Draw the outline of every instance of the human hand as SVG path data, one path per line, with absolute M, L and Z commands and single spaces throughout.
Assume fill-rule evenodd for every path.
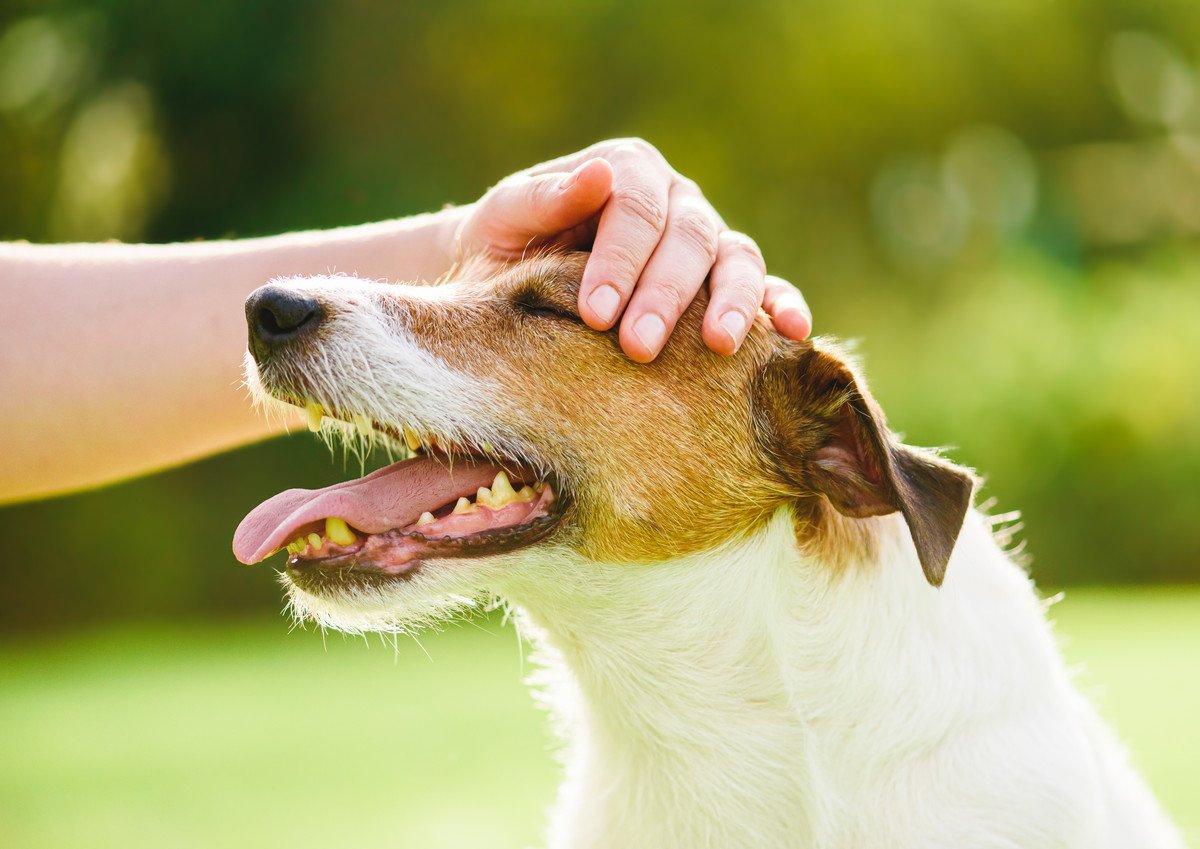
M 813 325 L 809 308 L 799 291 L 781 278 L 766 275 L 763 257 L 753 239 L 727 227 L 694 183 L 676 172 L 653 146 L 636 138 L 601 142 L 580 152 L 529 168 L 504 179 L 466 210 L 455 237 L 460 251 L 481 251 L 503 259 L 518 258 L 531 247 L 557 246 L 572 247 L 593 244 L 579 292 L 579 309 L 584 322 L 596 330 L 608 330 L 620 320 L 619 341 L 624 352 L 637 362 L 650 362 L 659 354 L 676 323 L 708 277 L 711 296 L 701 332 L 707 346 L 720 354 L 733 354 L 743 341 L 760 305 L 783 335 L 799 340 L 807 337 Z

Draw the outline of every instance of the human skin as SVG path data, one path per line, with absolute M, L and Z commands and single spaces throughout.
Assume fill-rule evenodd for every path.
M 711 297 L 701 334 L 710 348 L 725 355 L 735 352 L 761 304 L 784 335 L 803 339 L 812 327 L 809 311 L 798 291 L 782 280 L 766 276 L 761 255 L 751 239 L 728 229 L 693 183 L 677 174 L 654 148 L 639 140 L 617 140 L 511 175 L 473 204 L 427 215 L 360 226 L 251 239 L 162 245 L 0 243 L 0 376 L 5 448 L 0 454 L 0 503 L 33 499 L 93 487 L 186 462 L 266 437 L 295 422 L 268 422 L 253 412 L 240 385 L 245 332 L 242 303 L 250 292 L 276 276 L 339 273 L 384 280 L 432 280 L 444 274 L 461 256 L 479 252 L 514 258 L 533 246 L 594 244 L 579 297 L 582 317 L 594 329 L 608 329 L 620 321 L 619 341 L 629 357 L 644 363 L 656 357 L 679 316 L 708 277 Z

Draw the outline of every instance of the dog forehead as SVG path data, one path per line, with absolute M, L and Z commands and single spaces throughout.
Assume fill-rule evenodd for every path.
M 587 253 L 554 251 L 535 254 L 515 262 L 501 263 L 482 256 L 465 261 L 450 274 L 448 283 L 462 283 L 465 290 L 488 294 L 528 292 L 556 300 L 575 300 L 578 296 L 584 270 L 588 257 Z

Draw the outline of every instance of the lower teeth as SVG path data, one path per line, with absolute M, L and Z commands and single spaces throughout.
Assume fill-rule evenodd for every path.
M 496 475 L 491 488 L 481 487 L 474 501 L 464 497 L 459 498 L 448 516 L 477 514 L 482 507 L 495 511 L 514 503 L 532 503 L 547 487 L 543 481 L 514 490 L 505 472 L 501 471 Z M 315 532 L 298 537 L 286 546 L 287 553 L 298 558 L 308 558 L 323 553 L 330 545 L 345 549 L 359 542 L 359 538 L 344 519 L 332 517 L 325 519 L 324 537 Z M 425 510 L 409 530 L 395 529 L 375 536 L 391 538 L 411 538 L 423 541 L 433 539 L 442 542 L 468 541 L 469 537 L 453 537 L 449 535 L 431 538 L 414 530 L 436 523 L 442 519 Z M 515 531 L 520 525 L 483 530 L 479 534 L 493 536 Z M 527 524 L 535 525 L 548 517 L 540 516 Z

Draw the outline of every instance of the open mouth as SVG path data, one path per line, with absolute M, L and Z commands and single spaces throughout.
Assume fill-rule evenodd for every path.
M 542 540 L 561 523 L 565 501 L 554 485 L 517 461 L 466 455 L 445 446 L 426 448 L 409 438 L 409 448 L 420 455 L 397 462 L 358 479 L 315 490 L 290 489 L 267 500 L 245 516 L 234 536 L 233 551 L 239 562 L 255 564 L 284 549 L 288 553 L 287 568 L 294 576 L 318 571 L 408 577 L 426 560 L 486 556 L 514 551 Z

